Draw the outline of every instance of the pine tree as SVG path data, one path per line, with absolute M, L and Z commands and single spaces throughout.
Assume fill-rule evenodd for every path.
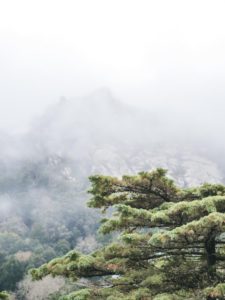
M 90 207 L 101 209 L 109 217 L 103 219 L 100 229 L 101 233 L 106 234 L 115 232 L 119 233 L 110 244 L 89 255 L 83 255 L 75 251 L 71 251 L 64 256 L 53 260 L 37 269 L 31 271 L 33 279 L 39 279 L 48 274 L 61 275 L 77 280 L 83 277 L 90 279 L 89 286 L 62 298 L 66 300 L 104 299 L 111 300 L 122 299 L 126 300 L 139 299 L 169 300 L 178 299 L 225 299 L 225 186 L 216 184 L 204 184 L 198 188 L 186 189 L 178 188 L 172 179 L 168 178 L 164 169 L 157 169 L 151 172 L 143 172 L 135 176 L 124 176 L 120 179 L 108 176 L 94 176 L 90 177 L 92 197 L 89 202 Z

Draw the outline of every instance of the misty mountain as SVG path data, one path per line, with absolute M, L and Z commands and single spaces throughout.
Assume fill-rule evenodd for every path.
M 156 167 L 162 167 L 169 170 L 169 174 L 182 186 L 196 185 L 205 182 L 224 182 L 224 170 L 223 165 L 218 163 L 219 159 L 218 153 L 212 152 L 213 146 L 198 140 L 198 134 L 193 136 L 182 127 L 174 131 L 174 123 L 170 125 L 171 111 L 155 113 L 154 109 L 144 110 L 125 104 L 115 99 L 108 89 L 103 89 L 83 98 L 69 100 L 62 98 L 57 104 L 52 106 L 40 117 L 33 121 L 31 128 L 26 134 L 13 136 L 6 133 L 1 133 L 0 164 L 0 252 L 2 259 L 2 271 L 3 277 L 0 276 L 0 289 L 14 289 L 18 281 L 22 279 L 24 273 L 31 267 L 38 266 L 52 258 L 65 253 L 75 247 L 83 251 L 90 251 L 98 245 L 97 226 L 97 214 L 86 207 L 86 201 L 89 197 L 86 192 L 89 186 L 88 177 L 93 174 L 100 174 L 120 176 L 124 174 L 134 174 L 141 171 L 148 171 Z M 27 258 L 19 265 L 18 277 L 12 277 L 11 271 L 11 264 L 18 263 L 18 257 Z M 212 134 L 208 139 L 213 139 Z
M 78 182 L 91 174 L 100 173 L 115 175 L 129 174 L 151 169 L 157 167 L 163 167 L 169 169 L 171 175 L 183 185 L 195 185 L 206 181 L 217 182 L 223 181 L 224 171 L 218 163 L 218 157 L 212 150 L 212 144 L 207 145 L 209 140 L 213 141 L 213 135 L 209 133 L 205 141 L 205 131 L 202 135 L 202 140 L 199 140 L 198 131 L 194 123 L 187 134 L 188 123 L 184 120 L 178 125 L 179 117 L 173 114 L 174 122 L 171 124 L 171 111 L 157 113 L 153 110 L 145 111 L 120 102 L 113 97 L 109 90 L 103 89 L 83 98 L 67 100 L 63 98 L 57 105 L 50 107 L 42 117 L 35 121 L 29 133 L 25 138 L 26 149 L 29 149 L 28 156 L 41 159 L 45 158 L 52 160 L 65 160 L 69 161 L 60 172 L 66 177 L 76 178 Z
M 196 185 L 207 181 L 214 182 L 223 182 L 224 174 L 223 167 L 218 162 L 218 154 L 213 152 L 211 143 L 207 144 L 214 137 L 209 134 L 206 141 L 198 140 L 193 127 L 189 129 L 189 135 L 186 131 L 185 120 L 173 130 L 177 120 L 172 124 L 170 122 L 171 116 L 164 112 L 146 111 L 122 103 L 114 98 L 108 89 L 101 89 L 86 97 L 68 100 L 64 98 L 47 110 L 44 115 L 34 121 L 27 135 L 12 137 L 5 135 L 1 135 L 1 155 L 0 166 L 2 173 L 6 177 L 16 173 L 23 173 L 33 164 L 33 169 L 25 181 L 25 190 L 28 186 L 43 187 L 45 183 L 58 185 L 60 180 L 75 183 L 83 188 L 83 183 L 90 174 L 100 173 L 114 175 L 130 174 L 149 170 L 156 167 L 163 167 L 169 170 L 171 176 L 178 180 L 181 185 Z M 9 180 L 10 188 L 14 189 L 13 181 Z M 40 171 L 40 167 L 43 163 L 44 169 Z M 176 114 L 172 116 L 176 119 Z

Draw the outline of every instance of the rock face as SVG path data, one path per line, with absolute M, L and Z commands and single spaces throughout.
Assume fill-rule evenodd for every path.
M 160 112 L 148 111 L 142 111 L 124 104 L 114 99 L 106 88 L 84 98 L 69 100 L 63 99 L 58 104 L 51 108 L 39 119 L 34 124 L 28 135 L 23 138 L 27 156 L 37 160 L 48 159 L 55 167 L 59 166 L 59 171 L 63 178 L 77 183 L 81 182 L 91 174 L 100 173 L 114 175 L 130 174 L 158 167 L 168 168 L 171 176 L 184 186 L 195 185 L 205 182 L 224 182 L 224 171 L 215 153 L 211 154 L 210 149 L 212 142 L 207 145 L 208 141 L 198 136 L 192 128 L 187 133 L 187 125 L 184 121 L 179 129 L 176 125 L 177 121 L 171 122 L 172 117 Z M 23 153 L 21 157 L 25 158 Z

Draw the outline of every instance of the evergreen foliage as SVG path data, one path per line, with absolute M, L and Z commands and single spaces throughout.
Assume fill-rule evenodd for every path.
M 71 251 L 67 254 L 53 260 L 37 269 L 33 269 L 31 273 L 34 279 L 39 279 L 49 274 L 54 276 L 61 275 L 77 280 L 83 277 L 91 279 L 86 287 L 62 297 L 61 300 L 74 300 L 103 299 L 112 300 L 121 299 L 125 300 L 140 299 L 168 300 L 185 299 L 225 299 L 225 186 L 205 184 L 198 188 L 188 189 L 178 188 L 172 180 L 166 176 L 166 171 L 161 168 L 148 173 L 143 171 L 136 176 L 124 176 L 120 179 L 107 176 L 90 176 L 92 186 L 89 191 L 92 195 L 88 206 L 101 209 L 104 213 L 108 208 L 110 217 L 103 219 L 100 230 L 104 235 L 113 232 L 120 232 L 117 240 L 89 255 L 84 255 L 75 251 Z
M 7 292 L 3 291 L 4 292 L 0 292 L 0 299 L 5 299 L 5 300 L 9 299 L 9 294 Z

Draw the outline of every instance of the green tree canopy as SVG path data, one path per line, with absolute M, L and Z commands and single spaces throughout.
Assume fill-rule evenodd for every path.
M 124 176 L 120 179 L 108 176 L 90 176 L 92 197 L 89 202 L 90 207 L 102 209 L 109 217 L 102 220 L 100 230 L 104 235 L 113 232 L 119 232 L 118 237 L 110 244 L 89 255 L 83 255 L 75 251 L 71 251 L 63 257 L 57 258 L 31 272 L 34 279 L 39 279 L 48 274 L 55 276 L 60 275 L 77 280 L 82 277 L 91 278 L 87 287 L 61 298 L 65 300 L 105 299 L 109 300 L 124 299 L 152 299 L 156 300 L 177 299 L 225 299 L 225 187 L 221 185 L 215 185 L 205 184 L 197 188 L 189 189 L 182 189 L 177 187 L 171 178 L 166 176 L 166 171 L 162 169 L 157 169 L 151 172 L 143 172 L 135 176 Z

